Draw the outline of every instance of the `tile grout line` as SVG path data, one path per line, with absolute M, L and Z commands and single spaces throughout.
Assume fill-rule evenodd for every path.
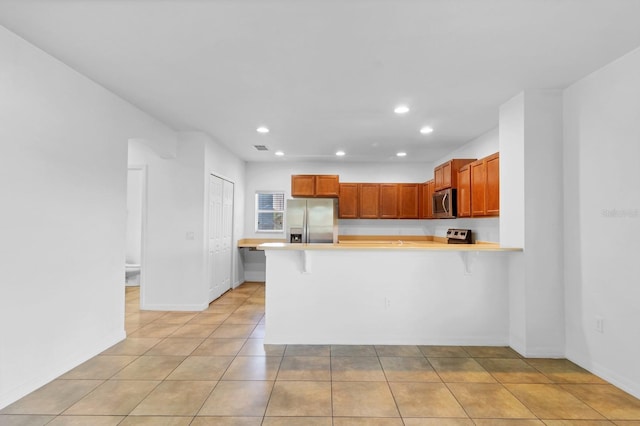
M 280 357 L 280 363 L 278 364 L 278 368 L 269 393 L 269 396 L 265 405 L 264 410 L 262 417 L 261 424 L 265 422 L 266 416 L 267 418 L 266 413 L 268 409 L 277 381 L 277 377 L 279 373 L 281 366 L 282 363 L 284 359 L 284 351 L 282 357 Z M 286 352 L 286 347 L 285 350 Z
M 333 348 L 330 344 L 329 349 L 329 369 L 330 391 L 330 407 L 331 421 L 331 425 L 333 426 L 335 422 L 334 419 L 334 391 L 333 382 L 334 384 L 333 377 Z
M 151 392 L 144 397 L 125 417 L 122 421 L 124 421 L 148 396 L 163 383 L 167 382 L 167 378 L 174 372 L 201 346 L 208 337 L 205 337 L 200 344 L 193 349 L 189 354 L 185 356 L 183 360 L 177 365 L 159 382 L 157 386 L 153 388 Z M 190 423 L 192 423 L 202 409 L 204 405 L 218 385 L 235 358 L 236 358 L 237 354 L 231 362 L 225 369 L 225 370 L 220 376 L 220 377 L 204 399 L 201 405 L 195 412 L 191 419 Z M 164 338 L 154 346 L 145 351 L 145 354 L 155 347 L 163 342 L 175 332 L 174 332 Z M 189 322 L 192 318 L 181 326 L 183 326 Z M 209 336 L 214 333 L 212 332 L 216 329 L 213 329 Z M 162 316 L 158 318 L 159 320 Z M 210 302 L 212 303 L 216 301 Z M 233 312 L 235 312 L 236 308 Z
M 389 391 L 391 395 L 399 417 L 404 426 L 404 419 L 395 395 L 393 391 L 389 382 L 389 379 L 380 359 L 380 355 L 375 345 L 373 347 L 376 353 L 376 357 L 381 370 L 385 379 L 385 382 Z

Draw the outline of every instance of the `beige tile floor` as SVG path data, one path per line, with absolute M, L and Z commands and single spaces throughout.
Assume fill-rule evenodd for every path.
M 356 425 L 527 426 L 532 425 L 569 426 L 640 425 L 640 401 L 566 360 L 524 359 L 510 348 L 496 347 L 264 345 L 264 284 L 246 283 L 212 303 L 207 311 L 199 313 L 139 311 L 139 294 L 136 288 L 126 288 L 126 326 L 128 338 L 29 395 L 0 411 L 0 425 L 324 425 L 347 426 Z

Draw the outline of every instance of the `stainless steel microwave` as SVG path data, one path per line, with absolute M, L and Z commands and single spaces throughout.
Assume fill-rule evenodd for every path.
M 432 209 L 434 218 L 455 218 L 457 213 L 457 198 L 456 189 L 450 188 L 452 189 L 447 189 L 436 192 L 434 192 L 432 200 Z

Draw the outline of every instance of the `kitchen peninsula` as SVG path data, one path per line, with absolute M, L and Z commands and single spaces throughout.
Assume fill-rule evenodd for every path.
M 447 245 L 437 241 L 395 240 L 370 240 L 366 241 L 341 241 L 337 244 L 303 244 L 267 243 L 257 246 L 266 253 L 266 325 L 265 344 L 422 344 L 465 345 L 508 345 L 509 304 L 508 297 L 508 255 L 521 249 L 503 248 L 496 244 Z

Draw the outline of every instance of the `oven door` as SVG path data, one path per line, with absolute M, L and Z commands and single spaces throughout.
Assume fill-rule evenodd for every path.
M 433 216 L 436 218 L 455 218 L 456 214 L 456 204 L 457 206 L 456 197 L 456 189 L 448 189 L 433 193 L 432 205 L 433 209 Z

